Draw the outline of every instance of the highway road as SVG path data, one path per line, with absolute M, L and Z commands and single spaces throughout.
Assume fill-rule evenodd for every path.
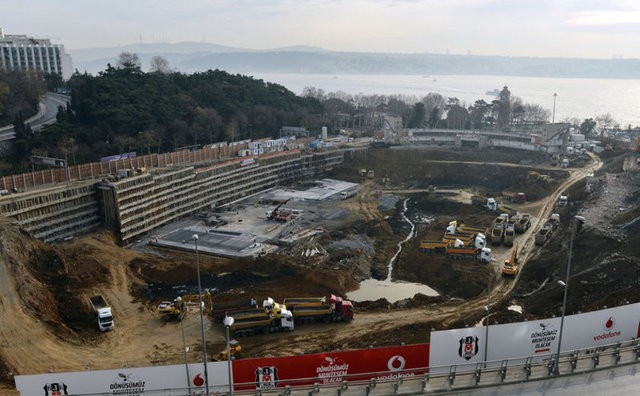
M 56 122 L 56 116 L 59 106 L 65 106 L 71 99 L 69 96 L 50 92 L 43 96 L 42 100 L 39 106 L 39 110 L 37 114 L 31 118 L 27 119 L 25 123 L 31 126 L 32 130 L 36 131 L 39 130 L 45 126 Z M 4 127 L 0 128 L 0 141 L 5 141 L 15 139 L 15 132 L 12 124 Z

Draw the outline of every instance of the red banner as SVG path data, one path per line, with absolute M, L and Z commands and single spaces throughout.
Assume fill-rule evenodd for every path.
M 272 358 L 242 359 L 233 361 L 233 381 L 235 390 L 261 389 L 266 390 L 277 387 L 319 384 L 339 383 L 343 381 L 366 380 L 372 379 L 383 380 L 391 380 L 399 377 L 410 377 L 422 374 L 427 371 L 429 355 L 429 343 L 403 346 L 377 348 L 338 352 Z

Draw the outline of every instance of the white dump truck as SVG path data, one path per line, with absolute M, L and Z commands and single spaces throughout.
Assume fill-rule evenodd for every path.
M 97 295 L 90 298 L 90 304 L 96 314 L 97 318 L 97 324 L 100 331 L 108 331 L 113 330 L 114 326 L 114 322 L 111 309 L 102 295 Z

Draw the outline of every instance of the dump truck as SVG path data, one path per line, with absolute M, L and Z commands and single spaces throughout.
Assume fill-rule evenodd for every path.
M 504 231 L 503 240 L 503 244 L 508 247 L 513 246 L 514 241 L 515 237 L 515 225 L 514 223 L 510 221 L 510 222 L 506 223 Z
M 111 308 L 106 301 L 102 295 L 98 295 L 90 297 L 90 304 L 95 313 L 97 317 L 97 323 L 99 330 L 103 332 L 113 330 L 114 326 L 114 322 Z
M 231 301 L 212 304 L 212 308 L 211 311 L 214 322 L 222 322 L 226 316 L 233 316 L 233 313 L 245 310 L 254 308 L 258 308 L 256 300 L 253 297 L 248 299 L 236 300 Z
M 433 241 L 425 240 L 427 241 L 422 241 L 420 245 L 420 249 L 424 252 L 431 253 L 444 253 L 447 247 L 452 244 L 448 241 Z
M 457 241 L 461 241 L 464 246 L 470 246 L 474 245 L 475 241 L 475 235 L 471 234 L 444 234 L 443 238 L 443 242 L 447 242 L 451 245 L 455 245 Z
M 474 259 L 485 263 L 492 262 L 491 249 L 487 248 L 483 248 L 479 249 L 472 246 L 467 247 L 450 247 L 446 249 L 445 253 L 449 258 L 464 259 Z
M 326 297 L 296 297 L 292 298 L 285 298 L 282 303 L 289 309 L 293 309 L 293 307 L 300 305 L 318 305 L 326 303 Z
M 519 213 L 514 220 L 516 233 L 521 234 L 525 232 L 530 228 L 531 224 L 531 215 L 528 213 Z
M 566 195 L 560 195 L 558 202 L 558 207 L 567 206 L 568 202 L 568 196 Z
M 553 223 L 547 221 L 535 235 L 535 245 L 541 246 L 545 244 L 545 243 L 551 236 L 555 227 L 554 227 Z
M 511 254 L 510 258 L 505 260 L 504 265 L 502 269 L 502 276 L 515 276 L 518 271 L 518 244 L 516 244 L 512 250 L 512 254 Z
M 234 317 L 234 322 L 230 327 L 231 333 L 236 337 L 250 336 L 256 334 L 265 334 L 286 331 L 292 331 L 294 328 L 294 322 L 293 317 L 290 311 L 282 309 L 277 317 L 264 311 L 259 313 L 238 318 Z
M 471 200 L 472 204 L 482 206 L 490 210 L 497 210 L 498 206 L 497 201 L 492 197 L 487 197 L 480 195 L 472 195 Z
M 174 320 L 181 321 L 184 317 L 186 313 L 186 304 L 181 297 L 178 297 L 172 301 L 162 301 L 158 306 L 157 310 L 162 316 L 165 321 L 169 321 Z
M 309 304 L 295 305 L 291 310 L 295 323 L 300 324 L 318 322 L 328 323 L 333 322 L 347 322 L 353 319 L 354 315 L 354 308 L 351 301 L 344 300 L 339 297 L 335 297 L 333 303 Z
M 494 223 L 492 229 L 490 236 L 491 234 L 491 242 L 493 246 L 499 245 L 503 242 L 504 236 L 504 223 Z

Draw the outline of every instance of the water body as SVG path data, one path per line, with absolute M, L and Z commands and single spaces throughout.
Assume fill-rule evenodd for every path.
M 469 105 L 480 99 L 490 101 L 496 98 L 486 94 L 489 90 L 500 89 L 506 85 L 513 96 L 519 97 L 526 103 L 537 104 L 552 112 L 554 105 L 554 93 L 556 93 L 556 106 L 555 121 L 563 121 L 575 118 L 580 121 L 608 113 L 623 127 L 631 126 L 640 126 L 640 80 L 632 79 L 543 78 L 537 77 L 466 75 L 377 75 L 343 74 L 337 75 L 321 74 L 263 73 L 254 73 L 254 77 L 280 84 L 297 94 L 301 94 L 305 87 L 316 87 L 328 92 L 342 91 L 349 94 L 411 95 L 421 98 L 431 92 L 440 94 L 446 97 L 456 97 Z
M 366 280 L 360 283 L 360 288 L 354 292 L 350 292 L 347 297 L 353 301 L 374 301 L 381 298 L 385 298 L 392 303 L 404 299 L 413 297 L 417 292 L 429 296 L 437 296 L 438 294 L 435 290 L 423 284 L 398 281 L 392 281 L 391 277 L 393 269 L 393 265 L 402 250 L 402 245 L 411 239 L 415 234 L 415 225 L 406 215 L 408 198 L 403 201 L 403 208 L 401 215 L 406 222 L 410 224 L 411 228 L 410 232 L 404 240 L 398 243 L 398 249 L 394 256 L 390 259 L 388 266 L 388 277 L 383 281 L 372 279 Z

